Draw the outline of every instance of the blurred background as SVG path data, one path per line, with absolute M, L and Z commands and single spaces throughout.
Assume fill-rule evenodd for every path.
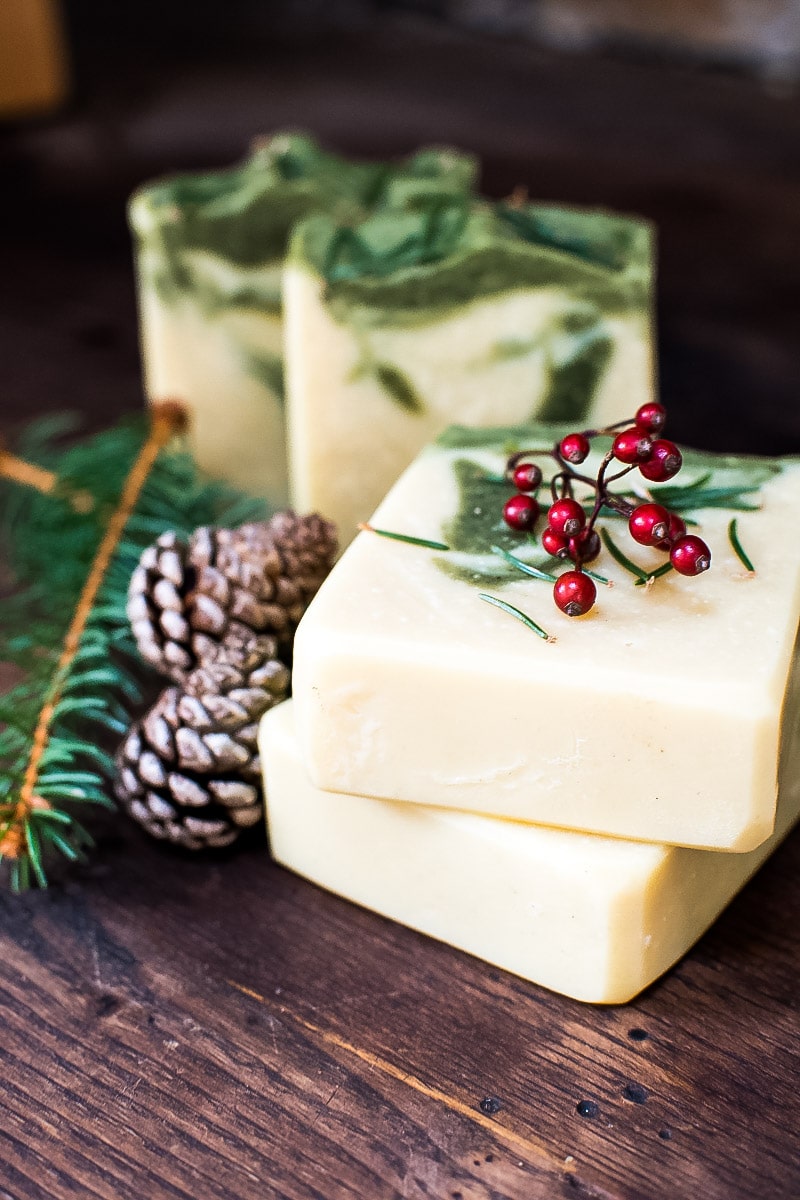
M 523 183 L 535 199 L 607 205 L 656 220 L 660 235 L 659 339 L 661 383 L 674 437 L 721 449 L 800 453 L 800 0 L 273 0 L 62 0 L 3 0 L 0 4 L 0 262 L 4 264 L 0 309 L 0 418 L 5 429 L 35 413 L 78 407 L 95 427 L 142 405 L 130 247 L 125 222 L 125 197 L 143 180 L 171 170 L 223 165 L 243 156 L 252 137 L 286 127 L 311 129 L 332 149 L 369 157 L 407 153 L 422 142 L 452 143 L 482 156 L 484 191 L 499 197 Z

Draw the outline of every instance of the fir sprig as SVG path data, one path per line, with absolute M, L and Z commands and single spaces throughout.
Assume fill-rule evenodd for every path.
M 690 483 L 682 485 L 661 485 L 650 492 L 656 500 L 677 514 L 705 508 L 720 508 L 742 511 L 757 511 L 760 505 L 749 502 L 760 490 L 762 484 L 742 484 L 727 486 L 708 486 L 712 478 L 713 472 L 706 472 Z
M 142 421 L 128 422 L 64 450 L 57 439 L 69 426 L 63 419 L 40 422 L 30 428 L 19 448 L 20 457 L 56 475 L 60 484 L 46 493 L 35 492 L 19 479 L 0 484 L 0 536 L 18 585 L 0 604 L 0 660 L 17 666 L 22 678 L 0 701 L 0 858 L 6 859 L 11 887 L 20 891 L 33 882 L 45 887 L 48 860 L 61 855 L 70 861 L 82 857 L 92 839 L 72 811 L 72 805 L 110 804 L 108 783 L 115 765 L 101 741 L 119 737 L 130 724 L 129 710 L 141 700 L 143 681 L 142 668 L 125 612 L 128 581 L 144 547 L 168 528 L 186 534 L 202 523 L 234 524 L 263 515 L 263 504 L 245 498 L 224 486 L 201 481 L 188 455 L 149 444 Z M 139 462 L 141 477 L 132 488 L 132 465 Z M 75 495 L 91 497 L 93 504 L 74 504 Z

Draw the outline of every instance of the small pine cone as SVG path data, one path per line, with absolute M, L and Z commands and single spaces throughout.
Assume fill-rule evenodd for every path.
M 262 816 L 260 766 L 257 748 L 258 722 L 263 713 L 288 694 L 290 670 L 276 658 L 277 645 L 273 637 L 234 634 L 225 646 L 214 645 L 207 663 L 189 674 L 185 688 L 168 687 L 147 715 L 132 728 L 117 754 L 116 795 L 130 815 L 155 837 L 169 840 L 190 849 L 226 846 L 237 838 L 243 829 L 256 824 Z
M 288 659 L 294 632 L 305 609 L 331 567 L 337 550 L 333 525 L 314 514 L 303 517 L 284 511 L 267 522 L 245 524 L 232 530 L 201 527 L 194 532 L 185 546 L 169 533 L 145 551 L 130 584 L 128 614 L 143 656 L 177 681 L 184 682 L 189 671 L 207 658 L 213 646 L 226 641 L 231 633 L 247 631 L 272 634 L 278 639 L 280 652 Z
M 210 642 L 224 640 L 229 629 L 243 626 L 254 631 L 270 633 L 277 637 L 282 652 L 290 648 L 294 632 L 306 608 L 331 568 L 336 550 L 334 526 L 315 514 L 301 518 L 291 512 L 278 513 L 269 522 L 245 524 L 233 530 L 199 529 L 191 536 L 189 558 L 196 571 L 194 588 L 187 598 L 188 617 L 195 634 L 193 643 L 197 657 L 202 660 Z

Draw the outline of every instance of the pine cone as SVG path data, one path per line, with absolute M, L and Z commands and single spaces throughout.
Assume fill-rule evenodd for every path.
M 267 522 L 246 524 L 232 530 L 200 527 L 185 544 L 173 533 L 167 533 L 145 550 L 131 580 L 127 612 L 142 656 L 163 673 L 181 683 L 198 663 L 204 661 L 211 647 L 225 641 L 231 632 L 251 631 L 272 634 L 278 639 L 280 652 L 288 658 L 294 632 L 303 613 L 331 567 L 337 549 L 333 525 L 314 514 L 303 517 L 284 511 Z
M 224 646 L 213 645 L 207 663 L 189 674 L 184 690 L 169 686 L 146 716 L 132 728 L 117 755 L 118 771 L 115 792 L 128 813 L 154 836 L 193 849 L 225 846 L 233 842 L 243 829 L 257 823 L 262 814 L 260 768 L 257 747 L 258 722 L 263 713 L 288 694 L 290 670 L 276 658 L 277 646 L 273 637 L 234 634 Z

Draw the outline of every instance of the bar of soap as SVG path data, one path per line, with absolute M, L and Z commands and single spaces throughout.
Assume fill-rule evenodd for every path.
M 700 490 L 676 491 L 706 478 L 704 489 L 732 488 L 730 495 L 757 511 L 683 507 L 712 549 L 712 569 L 692 580 L 671 573 L 645 589 L 605 551 L 593 566 L 615 582 L 610 590 L 599 585 L 597 607 L 584 618 L 569 619 L 554 608 L 551 585 L 526 577 L 490 551 L 494 543 L 545 567 L 554 567 L 537 543 L 505 528 L 499 513 L 510 488 L 498 481 L 510 448 L 551 446 L 567 427 L 492 430 L 452 429 L 417 458 L 374 515 L 375 526 L 448 544 L 445 553 L 361 533 L 333 570 L 300 625 L 295 642 L 293 684 L 301 749 L 315 785 L 325 789 L 453 808 L 634 839 L 742 852 L 759 845 L 773 830 L 777 790 L 795 734 L 799 693 L 794 648 L 800 610 L 799 461 L 720 457 L 688 451 L 671 493 L 673 507 L 685 506 Z M 666 556 L 633 544 L 623 521 L 604 522 L 632 558 L 650 571 Z M 513 604 L 558 640 L 548 644 L 505 612 L 482 602 L 480 592 Z M 747 577 L 728 540 L 728 523 L 734 515 L 757 574 Z
M 278 862 L 337 894 L 534 982 L 585 1002 L 626 1003 L 663 973 L 689 949 L 786 834 L 800 812 L 800 774 L 796 741 L 773 837 L 746 855 L 717 853 L 632 842 L 515 823 L 464 813 L 319 791 L 307 778 L 294 733 L 291 701 L 266 714 L 260 732 L 271 850 Z
M 296 221 L 315 212 L 325 211 L 344 221 L 355 220 L 371 206 L 408 203 L 419 190 L 470 190 L 477 169 L 473 158 L 445 150 L 424 150 L 398 164 L 350 162 L 325 153 L 307 136 L 281 134 L 262 142 L 239 167 L 215 172 L 184 174 L 143 186 L 133 197 L 128 211 L 136 247 L 141 333 L 146 394 L 152 399 L 179 398 L 191 409 L 190 439 L 193 452 L 201 468 L 279 506 L 288 498 L 283 395 L 281 272 L 289 232 Z
M 633 410 L 653 395 L 654 237 L 647 222 L 595 210 L 479 203 L 465 195 L 423 199 L 401 211 L 373 213 L 352 230 L 327 217 L 314 217 L 298 226 L 291 240 L 284 281 L 287 407 L 292 498 L 297 509 L 321 511 L 338 525 L 341 544 L 346 544 L 418 451 L 448 425 L 505 425 L 535 418 L 599 424 L 618 415 L 618 397 L 624 395 Z

